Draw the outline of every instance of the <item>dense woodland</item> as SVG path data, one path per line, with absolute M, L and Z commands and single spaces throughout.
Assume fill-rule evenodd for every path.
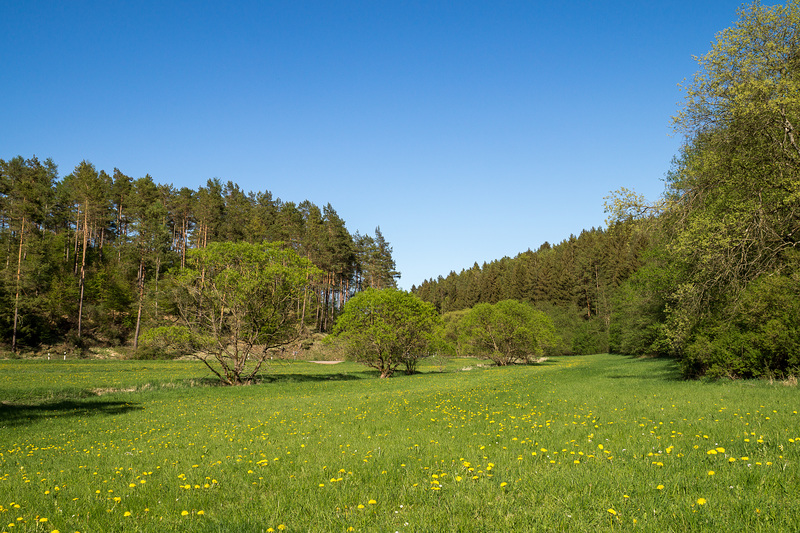
M 548 314 L 557 326 L 561 341 L 557 347 L 549 349 L 551 354 L 582 354 L 607 352 L 609 348 L 609 333 L 618 289 L 642 264 L 642 255 L 649 245 L 647 236 L 635 230 L 635 223 L 617 223 L 607 230 L 592 228 L 555 245 L 544 243 L 535 251 L 528 250 L 511 259 L 507 257 L 481 265 L 474 264 L 472 268 L 424 282 L 411 290 L 424 300 L 433 303 L 442 314 L 469 309 L 479 303 L 495 303 L 508 299 L 531 302 L 540 310 Z
M 306 329 L 324 332 L 331 328 L 336 315 L 350 295 L 365 287 L 395 287 L 398 276 L 391 248 L 378 227 L 372 235 L 350 234 L 343 220 L 330 204 L 321 208 L 307 201 L 297 204 L 274 198 L 269 192 L 245 193 L 234 183 L 212 179 L 196 190 L 155 183 L 149 175 L 135 180 L 116 169 L 110 174 L 85 161 L 61 179 L 54 161 L 20 157 L 0 161 L 0 241 L 4 258 L 0 272 L 0 340 L 12 352 L 41 349 L 60 344 L 81 349 L 95 344 L 108 345 L 135 344 L 140 332 L 164 320 L 159 310 L 160 282 L 168 271 L 185 268 L 188 250 L 206 248 L 210 242 L 280 242 L 311 262 L 323 272 L 307 295 Z

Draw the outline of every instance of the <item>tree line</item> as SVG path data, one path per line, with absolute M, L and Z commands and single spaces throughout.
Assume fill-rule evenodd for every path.
M 551 354 L 582 354 L 609 351 L 609 333 L 618 287 L 642 265 L 642 254 L 650 244 L 648 236 L 635 230 L 634 224 L 620 222 L 609 229 L 591 228 L 554 245 L 546 242 L 535 251 L 528 250 L 512 258 L 507 257 L 465 269 L 458 273 L 452 272 L 447 276 L 427 280 L 411 290 L 421 298 L 431 303 L 443 314 L 469 309 L 484 303 L 494 304 L 508 299 L 533 303 L 538 310 L 546 313 L 558 327 L 561 339 L 559 343 L 549 348 Z
M 328 331 L 350 295 L 364 288 L 395 287 L 398 276 L 390 245 L 377 226 L 373 235 L 350 232 L 330 203 L 321 208 L 309 201 L 297 203 L 275 199 L 269 191 L 245 193 L 235 182 L 212 179 L 197 189 L 156 183 L 150 175 L 135 179 L 116 169 L 110 174 L 85 161 L 61 179 L 54 161 L 19 157 L 0 161 L 0 243 L 5 260 L 0 265 L 0 343 L 15 352 L 64 343 L 72 346 L 137 344 L 142 330 L 161 324 L 165 305 L 161 300 L 166 272 L 185 269 L 190 250 L 204 249 L 214 242 L 280 243 L 320 269 L 303 296 L 307 310 L 303 325 L 313 331 Z

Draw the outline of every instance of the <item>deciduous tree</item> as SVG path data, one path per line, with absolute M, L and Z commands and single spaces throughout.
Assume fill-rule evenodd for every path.
M 397 289 L 368 289 L 357 294 L 348 301 L 333 330 L 333 337 L 340 341 L 349 357 L 379 371 L 381 378 L 391 377 L 399 367 L 404 366 L 407 373 L 413 373 L 419 360 L 430 355 L 435 333 L 441 320 L 432 304 L 424 302 L 416 296 Z
M 279 243 L 262 244 L 210 242 L 205 248 L 191 250 L 188 254 L 186 268 L 172 273 L 171 280 L 179 323 L 174 326 L 191 336 L 192 344 L 201 349 L 193 355 L 203 362 L 224 384 L 233 385 L 251 383 L 269 356 L 268 350 L 295 340 L 300 331 L 298 304 L 310 279 L 318 275 L 319 271 L 307 260 Z

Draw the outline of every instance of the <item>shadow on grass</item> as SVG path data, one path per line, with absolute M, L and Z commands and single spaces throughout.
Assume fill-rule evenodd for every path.
M 637 365 L 634 372 L 616 373 L 611 372 L 604 376 L 613 379 L 641 379 L 667 381 L 685 381 L 676 360 L 662 357 L 644 357 L 628 356 L 626 359 Z
M 315 382 L 338 381 L 350 381 L 364 379 L 372 376 L 367 372 L 361 372 L 357 374 L 351 373 L 309 374 L 294 373 L 257 375 L 257 383 L 298 383 Z
M 123 414 L 132 411 L 143 410 L 138 405 L 120 401 L 110 401 L 98 399 L 90 399 L 86 400 L 62 400 L 31 405 L 21 404 L 0 403 L 0 426 L 16 426 L 30 424 L 42 419 L 53 418 L 65 418 Z

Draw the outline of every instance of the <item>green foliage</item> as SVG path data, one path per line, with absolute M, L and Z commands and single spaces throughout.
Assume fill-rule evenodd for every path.
M 491 360 L 496 364 L 502 366 L 521 362 L 526 363 L 531 362 L 544 353 L 545 348 L 556 345 L 558 341 L 552 321 L 545 314 L 529 305 L 515 300 L 504 300 L 495 304 L 478 304 L 461 320 L 462 334 L 473 347 L 477 355 Z
M 348 357 L 379 371 L 381 378 L 390 377 L 402 365 L 407 373 L 414 373 L 420 360 L 431 355 L 434 348 L 438 346 L 436 336 L 441 320 L 432 305 L 407 292 L 392 288 L 379 290 L 371 288 L 357 294 L 348 301 L 334 328 L 332 337 L 342 344 Z
M 781 378 L 800 373 L 800 329 L 797 318 L 800 312 L 800 271 L 796 270 L 790 274 L 765 275 L 749 284 L 741 296 L 740 308 L 732 320 L 724 322 L 710 320 L 698 328 L 681 361 L 684 374 L 689 376 L 734 377 L 776 377 Z M 795 260 L 795 267 L 799 266 Z
M 320 273 L 309 261 L 277 243 L 256 245 L 245 243 L 220 243 L 211 243 L 205 248 L 189 251 L 187 258 L 187 269 L 174 271 L 170 276 L 171 300 L 175 306 L 174 312 L 180 317 L 179 329 L 170 332 L 169 338 L 178 340 L 180 345 L 201 348 L 192 354 L 204 362 L 223 382 L 230 385 L 250 383 L 268 357 L 268 349 L 285 344 L 297 338 L 302 330 L 298 310 L 308 283 Z
M 192 355 L 202 350 L 207 346 L 212 345 L 214 341 L 209 335 L 194 331 L 186 326 L 174 325 L 170 326 L 159 326 L 148 329 L 143 332 L 140 339 L 141 343 L 136 353 L 137 358 L 172 358 L 184 355 Z
M 664 218 L 669 268 L 675 275 L 671 289 L 664 294 L 666 317 L 663 330 L 671 351 L 682 357 L 685 374 L 747 377 L 792 371 L 798 332 L 779 310 L 768 310 L 762 302 L 776 299 L 794 249 L 800 229 L 800 147 L 795 136 L 800 120 L 800 81 L 795 74 L 800 68 L 797 39 L 800 22 L 800 3 L 792 1 L 785 6 L 765 7 L 755 3 L 740 10 L 740 21 L 719 35 L 710 52 L 699 59 L 700 69 L 687 89 L 686 105 L 674 121 L 687 135 L 687 142 L 668 179 L 669 209 Z M 782 308 L 795 308 L 790 298 L 779 303 Z

